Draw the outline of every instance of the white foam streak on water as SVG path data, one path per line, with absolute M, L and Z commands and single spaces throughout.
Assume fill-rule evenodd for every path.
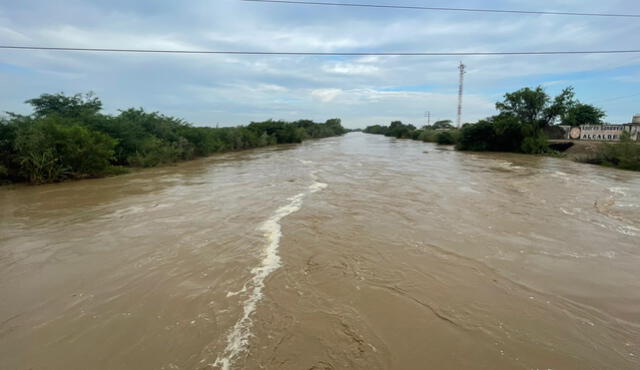
M 560 208 L 563 214 L 564 213 L 566 215 L 575 216 L 575 213 L 568 211 L 565 209 L 564 208 Z
M 316 181 L 316 174 L 312 173 L 314 183 L 309 186 L 308 190 L 288 199 L 289 203 L 279 209 L 266 221 L 258 229 L 263 232 L 267 242 L 260 266 L 251 270 L 253 276 L 250 281 L 254 285 L 250 295 L 243 304 L 243 315 L 236 323 L 227 337 L 227 345 L 224 351 L 216 360 L 213 366 L 217 366 L 225 370 L 229 370 L 235 358 L 247 349 L 251 333 L 252 321 L 251 316 L 256 309 L 257 304 L 263 297 L 263 291 L 267 277 L 281 266 L 281 260 L 278 253 L 279 245 L 282 234 L 280 222 L 283 218 L 299 210 L 306 195 L 319 191 L 327 187 L 327 184 Z M 228 296 L 239 294 L 241 292 L 232 293 Z
M 627 188 L 621 187 L 610 187 L 608 190 L 613 193 L 619 195 L 624 196 L 622 197 L 626 196 L 626 190 L 628 190 Z
M 228 292 L 226 296 L 227 296 L 227 298 L 239 295 L 245 293 L 246 293 L 247 289 L 246 283 L 241 290 L 234 292 Z
M 640 229 L 636 228 L 632 226 L 627 225 L 625 226 L 621 226 L 617 227 L 617 231 L 625 235 L 630 236 L 636 236 L 640 235 L 636 232 L 640 232 Z

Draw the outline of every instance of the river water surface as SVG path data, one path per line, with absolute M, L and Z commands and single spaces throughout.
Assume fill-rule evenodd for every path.
M 0 187 L 0 369 L 537 369 L 640 369 L 640 174 L 548 158 L 510 154 L 462 153 L 430 144 L 362 134 L 223 155 L 117 177 L 34 187 Z

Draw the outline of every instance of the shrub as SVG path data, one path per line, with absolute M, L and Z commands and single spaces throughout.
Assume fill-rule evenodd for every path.
M 388 128 L 387 126 L 375 125 L 371 126 L 369 126 L 364 129 L 363 132 L 367 133 L 372 134 L 386 135 Z
M 279 143 L 298 143 L 306 139 L 341 135 L 347 132 L 342 126 L 340 119 L 330 119 L 323 123 L 318 123 L 308 120 L 289 122 L 271 120 L 233 128 L 194 127 L 184 121 L 155 112 L 150 113 L 140 109 L 127 109 L 114 116 L 100 114 L 102 102 L 91 94 L 67 96 L 60 94 L 45 94 L 26 102 L 34 107 L 34 114 L 23 116 L 9 113 L 8 118 L 0 117 L 0 182 L 23 181 L 42 183 L 61 181 L 65 179 L 110 175 L 123 172 L 125 166 L 150 167 L 225 151 L 246 149 Z
M 469 125 L 461 129 L 459 142 L 456 149 L 474 151 L 488 151 L 495 150 L 495 131 L 492 123 L 486 120 L 482 120 L 475 124 Z
M 68 177 L 76 178 L 98 176 L 108 169 L 114 156 L 114 148 L 117 141 L 107 135 L 76 124 L 68 125 L 61 123 L 59 117 L 55 116 L 41 120 L 34 124 L 21 128 L 18 132 L 15 143 L 16 154 L 22 176 L 30 182 L 34 184 L 61 181 Z
M 549 152 L 547 138 L 543 135 L 542 131 L 533 125 L 521 123 L 515 116 L 503 114 L 462 128 L 458 146 L 459 150 L 519 152 L 533 154 L 540 154 Z
M 452 145 L 456 143 L 456 139 L 451 131 L 440 131 L 436 136 L 436 142 L 441 145 Z
M 631 140 L 628 132 L 624 132 L 621 136 L 620 142 L 615 144 L 605 143 L 595 159 L 597 163 L 613 167 L 630 170 L 640 171 L 640 144 Z
M 529 136 L 524 139 L 521 148 L 521 152 L 529 154 L 540 154 L 549 153 L 550 151 L 547 139 L 543 134 L 539 133 L 539 134 L 533 136 Z
M 9 172 L 7 168 L 4 165 L 0 164 L 0 184 L 7 183 L 9 182 L 8 176 Z
M 15 150 L 14 145 L 17 132 L 17 124 L 14 122 L 0 118 L 0 183 L 10 182 L 11 178 L 16 176 L 14 173 L 17 166 L 15 162 Z
M 423 130 L 414 130 L 410 132 L 410 138 L 413 140 L 418 140 L 420 136 L 421 135 Z
M 400 121 L 393 121 L 390 125 L 385 135 L 388 136 L 398 138 L 412 138 L 412 134 L 416 129 L 416 127 L 410 124 L 404 124 Z
M 436 131 L 431 129 L 423 129 L 418 138 L 420 140 L 424 142 L 436 142 Z
M 494 141 L 492 144 L 492 150 L 496 151 L 515 152 L 522 151 L 522 147 L 525 137 L 533 135 L 536 129 L 533 126 L 520 123 L 517 118 L 509 115 L 502 115 L 493 118 L 494 130 Z
M 181 158 L 181 152 L 177 145 L 155 137 L 148 137 L 138 145 L 138 151 L 126 159 L 131 166 L 138 167 L 152 167 L 177 161 Z

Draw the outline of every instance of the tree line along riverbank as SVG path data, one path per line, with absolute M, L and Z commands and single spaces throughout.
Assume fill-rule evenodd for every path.
M 305 120 L 290 122 L 269 120 L 262 122 L 253 122 L 246 126 L 217 128 L 194 126 L 180 119 L 153 112 L 131 108 L 112 115 L 101 113 L 102 101 L 91 93 L 68 96 L 60 93 L 43 95 L 25 102 L 33 107 L 33 113 L 29 115 L 7 113 L 7 117 L 0 117 L 0 184 L 23 182 L 38 184 L 57 182 L 72 179 L 100 177 L 124 173 L 131 167 L 150 167 L 207 156 L 216 153 L 255 148 L 284 143 L 299 143 L 307 139 L 327 137 L 341 135 L 348 131 L 342 127 L 340 119 L 331 119 L 321 123 Z
M 396 121 L 388 125 L 375 125 L 366 127 L 363 132 L 371 134 L 377 134 L 404 139 L 410 139 L 443 144 L 456 145 L 456 149 L 464 151 L 481 151 L 512 152 L 542 155 L 562 155 L 572 144 L 552 142 L 548 139 L 564 132 L 556 123 L 569 126 L 592 125 L 603 125 L 606 114 L 599 108 L 592 105 L 580 103 L 575 97 L 573 87 L 566 88 L 558 96 L 550 97 L 542 87 L 524 88 L 514 92 L 505 94 L 503 100 L 496 103 L 498 114 L 475 123 L 467 123 L 456 129 L 449 120 L 439 121 L 432 125 L 425 126 L 419 129 L 412 125 Z M 640 143 L 632 141 L 627 133 L 623 133 L 618 143 L 601 143 L 593 152 L 586 152 L 572 158 L 579 161 L 630 170 L 640 171 Z

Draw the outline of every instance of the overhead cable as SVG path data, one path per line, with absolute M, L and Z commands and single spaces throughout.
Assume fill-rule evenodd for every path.
M 381 52 L 375 51 L 353 52 L 313 52 L 293 51 L 221 50 L 188 50 L 166 49 L 138 49 L 116 48 L 96 48 L 62 47 L 28 46 L 4 45 L 0 45 L 0 49 L 11 50 L 31 50 L 54 51 L 83 52 L 99 52 L 130 53 L 165 54 L 224 54 L 229 55 L 302 56 L 507 56 L 530 55 L 574 55 L 597 54 L 629 54 L 640 53 L 640 49 L 616 50 L 563 50 L 541 51 L 504 51 L 452 52 Z
M 637 94 L 634 94 L 622 96 L 615 97 L 597 101 L 594 103 L 597 104 L 614 101 L 625 99 L 633 97 L 640 96 L 640 93 L 635 93 Z
M 493 13 L 541 15 L 577 16 L 600 17 L 613 17 L 636 18 L 640 18 L 640 14 L 604 13 L 570 12 L 552 11 L 516 10 L 489 9 L 475 8 L 430 7 L 424 6 L 397 5 L 381 4 L 347 3 L 308 1 L 278 0 L 240 0 L 247 2 L 254 2 L 280 4 L 310 5 L 315 6 L 332 6 L 351 7 L 372 8 L 395 9 L 435 11 L 458 12 Z

